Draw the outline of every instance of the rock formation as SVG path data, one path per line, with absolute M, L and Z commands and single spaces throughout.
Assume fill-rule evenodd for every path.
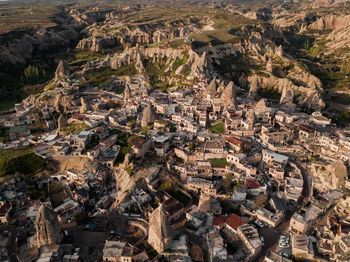
M 293 89 L 284 88 L 282 92 L 282 94 L 280 100 L 280 104 L 289 103 L 293 103 L 294 95 Z
M 56 81 L 66 77 L 69 75 L 69 71 L 63 60 L 60 60 L 60 61 L 57 67 L 55 72 L 55 76 L 54 78 Z
M 142 96 L 147 97 L 149 94 L 147 86 L 146 88 L 145 86 L 142 92 Z
M 221 99 L 221 100 L 225 107 L 226 109 L 228 106 L 232 106 L 235 107 L 237 104 L 237 99 L 235 90 L 234 83 L 231 81 L 226 87 L 222 94 Z
M 258 84 L 258 80 L 257 76 L 255 76 L 250 84 L 250 90 L 249 88 L 248 98 L 252 99 L 256 99 L 258 92 L 259 87 Z
M 209 85 L 207 87 L 204 92 L 204 97 L 205 97 L 209 96 L 207 95 L 214 96 L 216 92 L 216 80 L 217 79 L 213 78 Z
M 225 87 L 225 82 L 223 81 L 222 80 L 217 90 L 217 92 L 222 93 L 224 91 Z
M 287 76 L 289 78 L 280 78 L 273 75 L 272 74 L 268 77 L 257 75 L 248 77 L 248 82 L 252 83 L 257 76 L 258 80 L 259 88 L 264 88 L 273 87 L 281 94 L 285 93 L 282 102 L 287 101 L 286 98 L 288 98 L 288 101 L 293 101 L 295 96 L 298 98 L 296 102 L 301 105 L 309 109 L 317 111 L 322 109 L 325 107 L 325 103 L 322 98 L 321 94 L 323 93 L 322 84 L 320 80 L 316 77 L 307 72 L 302 70 L 295 65 L 293 72 L 289 72 Z
M 58 119 L 57 122 L 57 127 L 59 128 L 57 128 L 59 132 L 67 125 L 67 118 L 62 114 L 61 114 Z
M 167 215 L 166 214 L 164 208 L 162 204 L 160 204 L 160 206 L 154 210 L 150 216 L 149 220 L 149 224 L 148 243 L 159 253 L 163 252 L 165 250 L 170 248 L 171 246 L 172 238 L 171 234 L 171 230 Z
M 126 84 L 124 91 L 124 103 L 123 107 L 124 106 L 127 104 L 131 94 L 131 92 L 130 88 L 128 84 Z
M 311 168 L 311 173 L 313 177 L 313 185 L 318 188 L 322 190 L 334 190 L 343 187 L 348 176 L 348 172 L 346 167 L 342 161 L 338 159 L 338 161 L 331 163 L 320 163 L 316 162 L 312 163 Z
M 58 244 L 62 241 L 63 237 L 60 230 L 58 219 L 56 214 L 53 210 L 48 207 L 44 205 L 41 205 L 38 211 L 36 219 L 36 234 L 37 242 L 39 247 L 52 244 Z
M 80 100 L 81 104 L 80 109 L 80 113 L 87 113 L 85 112 L 91 110 L 90 107 L 90 106 L 87 100 L 83 97 L 81 97 Z
M 266 65 L 266 71 L 270 73 L 274 72 L 273 71 L 273 67 L 271 58 L 269 58 Z
M 326 41 L 326 46 L 329 50 L 324 53 L 331 53 L 337 49 L 350 48 L 350 15 L 338 16 L 331 14 L 332 15 L 327 15 L 319 18 L 313 23 L 308 26 L 308 29 L 318 30 L 323 31 L 328 30 L 332 30 L 330 34 L 326 37 L 327 43 Z
M 280 56 L 278 57 L 283 57 L 283 50 L 282 45 L 281 45 L 277 47 L 276 51 L 276 55 Z
M 153 123 L 155 118 L 155 116 L 153 110 L 152 105 L 149 103 L 145 109 L 143 110 L 141 122 L 141 127 L 147 127 Z

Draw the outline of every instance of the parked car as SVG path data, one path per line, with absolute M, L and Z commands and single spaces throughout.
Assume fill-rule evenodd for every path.
M 282 243 L 284 242 L 281 243 L 280 241 L 279 246 L 279 247 L 284 248 L 289 248 L 290 247 L 288 243 Z
M 262 222 L 258 221 L 255 223 L 261 228 L 265 227 L 264 226 L 264 224 Z

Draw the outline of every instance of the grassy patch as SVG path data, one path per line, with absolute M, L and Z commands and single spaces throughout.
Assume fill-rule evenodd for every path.
M 173 197 L 183 204 L 185 206 L 186 206 L 190 203 L 191 199 L 192 198 L 190 198 L 179 190 L 177 189 L 175 185 L 169 182 L 165 182 L 167 183 L 163 183 L 160 185 L 160 189 L 166 192 Z
M 128 176 L 132 176 L 133 172 L 133 168 L 131 166 L 127 166 L 124 170 L 130 175 Z
M 278 91 L 279 90 L 272 88 L 274 87 L 269 87 L 267 88 L 260 88 L 258 91 L 258 96 L 262 97 L 262 98 L 279 99 L 280 99 L 281 95 Z
M 184 58 L 179 58 L 174 61 L 173 66 L 173 72 L 174 72 L 182 65 L 186 63 L 187 63 L 189 57 L 187 52 L 186 52 L 183 57 Z
M 219 123 L 215 125 L 214 125 L 209 129 L 211 133 L 218 134 L 223 134 L 225 132 L 224 127 L 222 122 L 220 123 Z
M 84 75 L 87 82 L 89 84 L 93 86 L 103 87 L 108 85 L 114 77 L 123 76 L 131 76 L 137 74 L 134 63 L 129 65 L 123 66 L 115 70 L 114 70 L 110 68 L 105 68 L 91 72 L 88 73 Z
M 9 128 L 4 128 L 0 129 L 0 143 L 4 143 L 9 137 Z
M 210 160 L 211 164 L 211 165 L 216 166 L 226 166 L 228 164 L 225 158 L 221 158 L 223 159 L 212 159 Z
M 236 43 L 241 41 L 241 38 L 232 34 L 225 30 L 222 30 L 218 29 L 216 30 L 202 31 L 202 32 L 191 35 L 191 39 L 195 40 L 192 43 L 193 48 L 199 48 L 208 45 L 209 43 L 213 45 L 218 45 L 228 43 Z
M 121 148 L 120 153 L 119 153 L 117 158 L 114 164 L 114 166 L 118 166 L 120 163 L 124 162 L 125 156 L 130 152 L 131 148 L 132 145 L 128 142 L 130 137 L 130 136 L 126 134 L 123 134 L 119 136 L 117 142 L 116 140 L 116 144 L 120 146 Z
M 13 174 L 17 172 L 27 175 L 34 174 L 45 169 L 46 167 L 46 160 L 34 154 L 32 147 L 23 147 L 25 148 L 11 149 L 0 150 L 0 176 L 4 176 Z
M 83 123 L 73 123 L 63 128 L 62 131 L 65 134 L 63 135 L 74 134 L 78 134 L 82 131 L 89 129 L 89 126 L 87 124 Z
M 23 3 L 19 3 L 11 5 L 0 5 L 0 13 L 4 14 L 0 18 L 0 34 L 2 34 L 0 38 L 1 42 L 16 39 L 21 32 L 35 27 L 38 28 L 45 28 L 54 26 L 55 24 L 52 20 L 52 16 L 58 11 L 57 2 L 27 3 L 21 2 Z

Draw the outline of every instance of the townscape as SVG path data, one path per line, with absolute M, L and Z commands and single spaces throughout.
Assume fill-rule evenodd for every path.
M 325 113 L 321 81 L 295 62 L 290 79 L 277 76 L 273 68 L 276 63 L 294 63 L 290 55 L 284 53 L 282 45 L 275 44 L 257 31 L 245 42 L 216 45 L 195 50 L 187 45 L 190 33 L 202 31 L 202 27 L 194 22 L 175 31 L 160 29 L 151 34 L 137 29 L 136 35 L 118 39 L 94 38 L 97 33 L 124 22 L 118 18 L 128 9 L 103 12 L 104 22 L 89 22 L 86 31 L 96 30 L 89 36 L 79 41 L 76 49 L 98 52 L 107 46 L 124 44 L 121 50 L 75 64 L 63 59 L 59 60 L 52 79 L 47 81 L 43 90 L 15 104 L 13 109 L 0 115 L 0 123 L 3 139 L 0 145 L 2 161 L 0 189 L 0 261 L 164 261 L 350 261 L 350 183 L 349 174 L 350 148 L 350 128 L 335 123 Z M 240 52 L 260 61 L 259 73 L 229 77 L 215 68 L 214 64 L 227 55 L 235 55 Z M 281 96 L 264 96 L 261 91 L 268 81 L 275 81 Z M 65 6 L 75 18 L 89 20 L 87 12 L 79 13 L 79 6 Z M 186 45 L 177 48 L 161 45 L 173 39 Z M 109 81 L 97 76 L 112 71 Z M 89 7 L 90 14 L 94 15 L 101 10 Z M 146 3 L 141 7 L 131 5 L 131 10 L 148 7 Z M 157 72 L 154 76 L 150 74 L 150 68 Z M 213 25 L 207 18 L 205 26 Z

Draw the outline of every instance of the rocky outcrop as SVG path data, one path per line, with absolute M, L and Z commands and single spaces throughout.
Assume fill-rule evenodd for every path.
M 231 81 L 226 87 L 222 94 L 221 99 L 221 100 L 225 107 L 226 109 L 229 105 L 230 106 L 236 107 L 237 103 L 237 99 L 235 89 L 234 83 Z
M 308 26 L 309 29 L 320 30 L 322 31 L 327 30 L 338 30 L 348 26 L 350 26 L 350 15 L 346 16 L 339 16 L 331 14 L 332 15 L 327 15 L 319 18 L 314 22 Z
M 66 127 L 67 123 L 67 118 L 62 114 L 61 114 L 58 119 L 57 122 L 57 127 L 59 128 L 57 128 L 59 132 L 65 127 Z
M 311 173 L 313 177 L 313 183 L 317 187 L 323 190 L 333 190 L 338 189 L 343 187 L 346 180 L 348 176 L 348 172 L 346 167 L 342 161 L 338 159 L 338 161 L 331 163 L 322 163 L 316 162 L 311 164 Z
M 208 73 L 208 64 L 207 57 L 205 52 L 201 55 L 198 54 L 190 49 L 180 49 L 166 48 L 152 47 L 148 48 L 142 47 L 136 47 L 134 48 L 127 48 L 124 52 L 120 53 L 116 53 L 113 57 L 107 56 L 100 64 L 101 67 L 110 67 L 114 69 L 120 68 L 121 66 L 135 63 L 135 67 L 140 73 L 144 71 L 143 60 L 145 59 L 152 58 L 153 59 L 166 58 L 165 65 L 168 65 L 168 70 L 170 70 L 172 61 L 181 58 L 188 54 L 187 62 L 176 69 L 175 74 L 181 74 L 187 71 L 191 71 L 187 78 L 192 79 L 196 78 L 201 79 L 205 79 Z
M 60 61 L 56 69 L 55 74 L 55 78 L 54 76 L 55 81 L 66 78 L 69 74 L 69 70 L 67 66 L 66 65 L 63 60 L 60 60 Z
M 333 30 L 327 37 L 326 47 L 330 50 L 324 53 L 331 53 L 335 51 L 333 50 L 344 48 L 350 48 L 350 15 L 342 16 L 332 15 L 328 15 L 319 18 L 313 23 L 308 26 L 309 29 L 311 29 L 323 31 L 328 30 Z
M 151 104 L 148 104 L 146 108 L 143 110 L 141 122 L 141 127 L 147 127 L 151 125 L 154 121 L 155 117 L 153 109 Z
M 96 37 L 92 36 L 92 37 L 85 38 L 79 41 L 78 45 L 76 47 L 77 49 L 82 50 L 87 50 L 95 52 L 98 52 L 105 48 L 110 48 L 115 47 L 121 44 L 119 39 L 117 37 L 107 36 Z
M 124 106 L 126 106 L 130 98 L 131 92 L 129 85 L 127 84 L 124 89 Z
M 168 218 L 165 212 L 165 210 L 162 204 L 160 204 L 159 207 L 154 210 L 151 214 L 149 219 L 149 223 L 148 244 L 149 244 L 159 253 L 163 252 L 165 250 L 170 248 L 171 246 L 172 234 Z
M 222 93 L 224 91 L 225 87 L 225 82 L 223 81 L 221 81 L 217 90 L 217 92 Z
M 256 76 L 252 79 L 252 83 L 251 81 L 248 95 L 248 98 L 252 99 L 256 99 L 258 92 L 259 87 L 258 84 L 258 77 Z
M 296 72 L 292 72 L 287 76 L 292 79 L 284 78 L 279 78 L 271 74 L 269 77 L 261 76 L 249 76 L 248 81 L 252 83 L 255 77 L 258 79 L 258 84 L 260 88 L 267 88 L 272 87 L 276 90 L 283 95 L 280 102 L 285 102 L 292 101 L 296 100 L 298 104 L 303 106 L 308 109 L 317 111 L 322 109 L 326 106 L 321 96 L 323 89 L 322 91 L 321 83 L 318 78 L 315 77 L 305 71 L 304 73 L 300 75 Z M 304 77 L 302 80 L 302 75 Z M 298 82 L 298 85 L 295 83 Z
M 277 47 L 276 51 L 276 55 L 280 56 L 278 57 L 283 57 L 283 50 L 282 45 L 281 45 Z
M 81 104 L 80 109 L 80 113 L 85 113 L 90 110 L 91 110 L 91 108 L 88 101 L 83 97 L 81 97 L 80 100 Z
M 271 58 L 269 58 L 266 65 L 266 70 L 267 72 L 272 73 L 273 71 L 273 66 Z
M 280 100 L 280 104 L 289 103 L 293 103 L 294 96 L 294 92 L 293 89 L 284 88 L 282 91 L 282 94 Z
M 58 48 L 62 48 L 70 46 L 73 42 L 77 40 L 79 36 L 78 30 L 75 25 L 71 24 L 63 24 L 59 29 L 55 29 L 51 28 L 41 29 L 37 31 L 33 34 L 24 34 L 22 38 L 17 38 L 14 40 L 5 44 L 0 45 L 0 66 L 8 64 L 25 64 L 27 60 L 38 54 L 43 53 L 51 52 L 51 50 L 57 50 Z M 65 23 L 69 23 L 70 19 L 66 19 Z
M 209 85 L 207 87 L 204 92 L 204 97 L 205 97 L 209 96 L 207 95 L 214 96 L 216 92 L 216 80 L 217 79 L 213 78 Z
M 36 235 L 38 246 L 39 247 L 52 244 L 60 244 L 63 238 L 63 236 L 60 230 L 58 219 L 56 214 L 53 210 L 48 207 L 44 205 L 41 205 L 38 211 L 36 219 Z

